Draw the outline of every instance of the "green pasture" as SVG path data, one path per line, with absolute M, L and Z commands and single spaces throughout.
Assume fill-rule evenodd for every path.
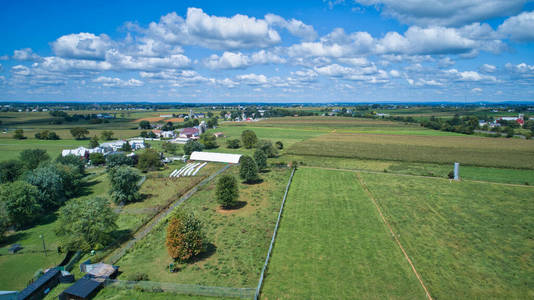
M 167 222 L 163 222 L 156 226 L 150 234 L 140 242 L 121 259 L 117 263 L 123 272 L 118 279 L 125 280 L 134 273 L 146 273 L 150 281 L 184 283 L 189 284 L 240 288 L 245 287 L 255 287 L 265 258 L 284 190 L 290 171 L 286 169 L 274 169 L 269 172 L 260 174 L 264 181 L 258 184 L 250 185 L 239 183 L 241 208 L 231 210 L 222 210 L 215 199 L 215 190 L 216 180 L 205 186 L 192 197 L 180 206 L 191 211 L 203 222 L 207 237 L 208 246 L 206 252 L 193 262 L 179 265 L 179 271 L 175 273 L 170 273 L 167 266 L 173 261 L 168 254 L 165 245 L 166 228 Z M 227 172 L 237 177 L 238 168 L 232 167 Z
M 262 299 L 352 299 L 356 296 L 362 299 L 424 299 L 425 295 L 409 265 L 382 222 L 373 204 L 359 184 L 355 173 L 338 171 L 314 169 L 298 169 L 295 174 L 287 199 L 277 238 L 266 276 L 262 293 Z
M 465 182 L 452 182 L 440 179 L 395 176 L 390 174 L 371 174 L 361 173 L 362 178 L 373 194 L 423 279 L 434 299 L 530 299 L 534 297 L 533 279 L 534 265 L 532 232 L 534 203 L 534 187 L 514 187 L 492 184 Z

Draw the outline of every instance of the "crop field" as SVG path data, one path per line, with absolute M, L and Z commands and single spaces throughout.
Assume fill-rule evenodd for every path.
M 165 246 L 166 222 L 158 224 L 149 235 L 141 241 L 117 263 L 123 273 L 119 279 L 123 280 L 132 274 L 140 272 L 147 274 L 150 281 L 163 282 L 169 282 L 241 288 L 246 287 L 255 287 L 259 278 L 259 274 L 266 254 L 289 173 L 288 169 L 274 170 L 260 175 L 264 179 L 262 183 L 252 185 L 240 184 L 240 196 L 239 200 L 242 204 L 242 208 L 226 211 L 221 209 L 215 199 L 215 188 L 216 180 L 205 186 L 192 197 L 180 206 L 191 211 L 203 222 L 209 244 L 206 252 L 193 262 L 189 264 L 181 264 L 178 272 L 172 274 L 168 270 L 168 266 L 172 261 Z M 234 167 L 226 171 L 236 175 L 239 169 Z
M 450 182 L 442 179 L 403 177 L 387 174 L 370 174 L 362 173 L 360 176 L 373 194 L 423 279 L 431 294 L 436 299 L 532 299 L 534 295 L 533 277 L 534 267 L 532 228 L 534 221 L 533 211 L 534 187 L 512 187 L 495 184 L 464 182 Z
M 37 148 L 41 149 L 46 150 L 50 157 L 55 159 L 61 152 L 64 149 L 68 149 L 75 148 L 88 145 L 88 141 L 70 140 L 44 140 L 30 139 L 22 140 L 4 139 L 0 139 L 0 161 L 12 159 L 18 159 L 20 151 L 27 149 L 33 149 Z
M 442 163 L 448 163 L 459 162 L 466 165 L 512 168 L 534 169 L 534 141 L 514 139 L 497 139 L 467 136 L 445 136 L 441 137 L 365 134 L 331 133 L 312 138 L 295 144 L 288 149 L 288 154 L 325 156 L 370 159 L 419 162 Z
M 355 173 L 338 171 L 314 169 L 299 169 L 295 174 L 287 200 L 275 245 L 262 292 L 263 299 L 351 299 L 356 295 L 362 299 L 425 299 L 425 294 L 413 272 L 384 226 L 373 204 L 359 184 Z

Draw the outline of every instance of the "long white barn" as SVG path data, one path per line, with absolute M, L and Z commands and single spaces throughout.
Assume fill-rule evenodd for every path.
M 239 163 L 239 162 L 241 155 L 239 154 L 216 153 L 214 152 L 202 152 L 194 151 L 196 152 L 192 152 L 190 156 L 190 160 L 204 161 L 215 162 L 231 163 L 235 164 Z

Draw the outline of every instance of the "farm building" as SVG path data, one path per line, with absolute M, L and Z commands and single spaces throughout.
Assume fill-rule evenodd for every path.
M 104 152 L 116 151 L 121 150 L 122 146 L 127 142 L 123 140 L 119 140 L 117 141 L 104 143 L 100 144 L 100 148 L 104 149 Z M 145 147 L 144 141 L 136 139 L 137 140 L 133 140 L 129 141 L 130 147 L 134 150 L 144 149 Z
M 157 137 L 164 138 L 173 138 L 177 135 L 172 131 L 168 131 L 156 130 L 152 130 L 152 131 Z
M 60 294 L 58 298 L 62 300 L 73 299 L 90 299 L 95 296 L 97 292 L 101 289 L 102 283 L 100 280 L 97 280 L 86 275 L 64 291 Z
M 176 138 L 175 138 L 171 140 L 169 140 L 169 142 L 179 144 L 185 144 L 191 139 L 189 138 L 178 137 Z
M 62 150 L 62 156 L 73 155 L 81 157 L 85 156 L 92 153 L 103 153 L 104 151 L 103 149 L 99 147 L 91 149 L 83 147 L 78 147 L 80 148 L 72 149 L 68 149 Z
M 57 268 L 51 268 L 40 277 L 36 281 L 29 285 L 22 291 L 17 295 L 17 299 L 21 300 L 32 299 L 40 299 L 44 298 L 47 293 L 53 288 L 58 285 L 61 274 L 60 270 Z
M 239 162 L 241 155 L 239 154 L 216 153 L 214 152 L 202 152 L 196 151 L 191 153 L 190 160 L 206 161 L 210 162 L 214 162 L 231 163 L 235 164 L 239 163 Z
M 198 138 L 199 134 L 200 136 L 200 131 L 199 129 L 194 127 L 189 127 L 191 128 L 183 128 L 180 132 L 179 137 L 182 138 Z

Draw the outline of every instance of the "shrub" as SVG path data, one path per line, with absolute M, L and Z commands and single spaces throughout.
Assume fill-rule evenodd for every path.
M 103 154 L 101 153 L 91 153 L 89 156 L 89 158 L 91 162 L 92 165 L 101 165 L 105 164 L 106 160 Z
M 265 153 L 267 157 L 272 158 L 277 156 L 278 155 L 278 151 L 277 150 L 273 145 L 271 141 L 267 140 L 261 140 L 256 144 L 257 149 L 261 150 Z
M 143 172 L 158 170 L 161 165 L 160 155 L 156 150 L 152 149 L 145 149 L 139 156 L 137 166 L 140 170 L 145 171 Z
M 119 166 L 125 165 L 132 166 L 133 162 L 132 158 L 128 157 L 124 154 L 118 153 L 115 154 L 107 155 L 106 160 L 107 168 L 110 169 Z
M 25 135 L 24 137 L 24 133 L 23 129 L 16 129 L 13 135 L 13 138 L 16 139 L 26 139 Z
M 244 130 L 241 135 L 241 138 L 243 146 L 248 149 L 254 147 L 258 140 L 256 135 L 254 131 L 250 130 Z
M 19 160 L 23 163 L 25 168 L 28 170 L 32 170 L 38 167 L 40 163 L 47 161 L 48 161 L 50 157 L 48 155 L 46 151 L 47 150 L 37 149 L 27 149 L 22 151 L 21 151 L 19 155 Z
M 84 160 L 80 157 L 70 154 L 72 155 L 67 155 L 65 156 L 59 155 L 56 160 L 56 162 L 57 162 L 64 165 L 70 165 L 75 166 L 80 174 L 83 174 L 85 170 L 85 165 Z
M 0 163 L 0 184 L 3 183 L 12 182 L 18 179 L 22 173 L 23 171 L 23 164 L 21 161 L 12 159 L 13 160 L 9 160 L 1 162 Z
M 284 147 L 282 142 L 281 141 L 277 141 L 275 144 L 276 148 L 280 150 L 284 149 L 282 148 Z
M 256 163 L 253 158 L 249 156 L 243 155 L 240 160 L 240 178 L 244 180 L 248 183 L 253 183 L 259 181 L 258 170 L 257 164 Z
M 240 148 L 241 147 L 241 143 L 239 139 L 231 139 L 227 140 L 227 148 L 234 149 Z
M 217 183 L 216 192 L 216 197 L 219 204 L 224 208 L 230 208 L 236 205 L 239 196 L 238 183 L 234 176 L 230 175 L 224 175 L 220 177 Z
M 148 281 L 149 279 L 148 274 L 141 272 L 134 272 L 136 273 L 129 274 L 127 278 L 130 281 Z
M 192 214 L 179 209 L 170 219 L 167 229 L 166 240 L 166 244 L 169 255 L 176 260 L 184 262 L 189 260 L 205 250 L 205 236 L 203 231 L 201 222 Z
M 254 160 L 255 160 L 258 167 L 258 170 L 261 171 L 267 168 L 267 156 L 264 151 L 260 149 L 256 149 L 254 153 Z

